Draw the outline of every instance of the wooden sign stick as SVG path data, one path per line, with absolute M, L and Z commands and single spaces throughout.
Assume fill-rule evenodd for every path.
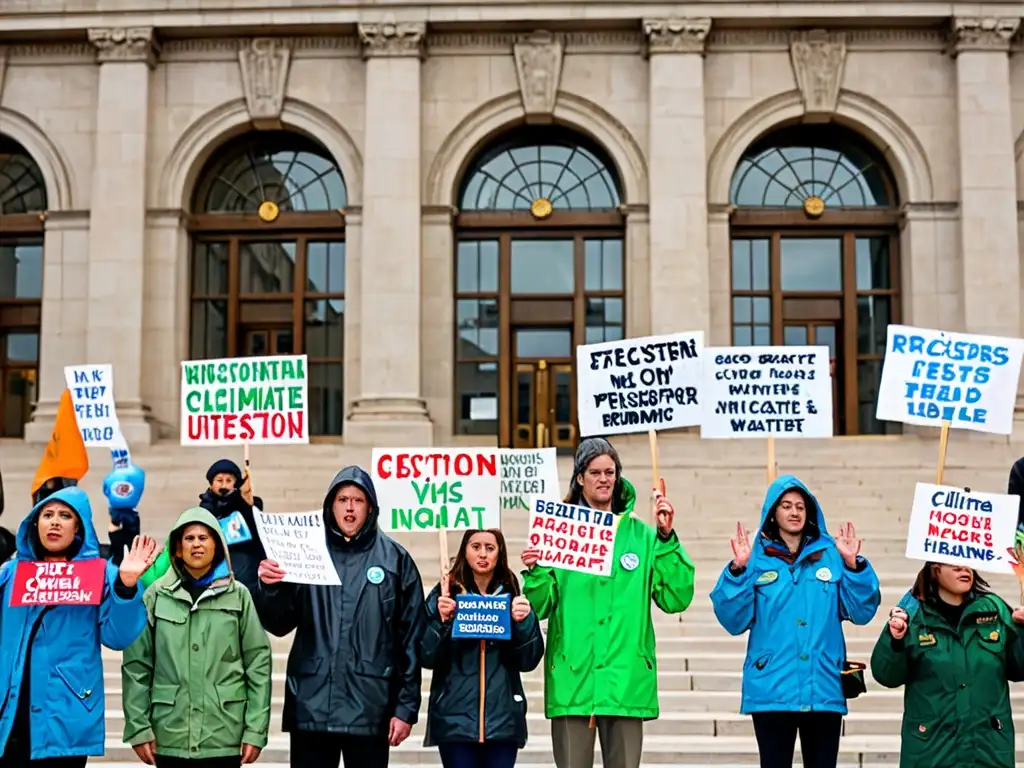
M 946 458 L 949 437 L 950 421 L 944 421 L 941 429 L 939 445 L 939 453 L 936 482 L 936 485 L 943 485 L 944 466 Z
M 657 436 L 657 431 L 652 429 L 648 431 L 650 449 L 653 479 L 652 488 L 662 488 L 661 479 L 659 471 L 659 456 Z M 657 525 L 657 516 L 652 494 L 651 503 L 651 523 L 656 529 Z
M 769 435 L 767 439 L 767 481 L 770 486 L 778 476 L 775 452 L 775 446 L 774 437 Z
M 248 442 L 244 442 L 244 475 L 247 476 L 250 474 L 250 447 Z
M 486 640 L 482 639 L 479 642 L 479 738 L 481 744 L 485 742 L 485 705 L 486 683 Z
M 447 531 L 444 527 L 438 529 L 439 537 L 440 569 L 441 594 L 447 595 L 449 587 L 449 556 L 448 552 Z

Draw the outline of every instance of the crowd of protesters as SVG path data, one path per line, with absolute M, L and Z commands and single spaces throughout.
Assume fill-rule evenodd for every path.
M 332 480 L 322 502 L 327 546 L 340 585 L 293 584 L 279 563 L 267 558 L 256 528 L 251 478 L 228 459 L 212 464 L 199 505 L 180 514 L 163 547 L 139 532 L 140 469 L 128 484 L 103 483 L 110 513 L 108 546 L 98 538 L 88 497 L 73 481 L 55 477 L 42 484 L 16 532 L 0 532 L 0 691 L 0 768 L 80 768 L 105 749 L 102 646 L 122 651 L 123 737 L 143 764 L 166 768 L 225 768 L 256 763 L 267 744 L 271 717 L 271 635 L 293 635 L 287 666 L 283 719 L 293 766 L 367 768 L 387 767 L 391 749 L 406 741 L 420 714 L 422 667 L 432 670 L 424 737 L 446 768 L 512 768 L 527 739 L 527 699 L 521 676 L 542 664 L 555 767 L 593 768 L 598 738 L 605 768 L 639 768 L 643 753 L 643 722 L 659 717 L 653 605 L 668 614 L 685 612 L 694 597 L 694 566 L 675 532 L 675 510 L 662 487 L 653 489 L 655 526 L 632 514 L 639 494 L 623 475 L 617 451 L 606 439 L 588 437 L 578 448 L 566 502 L 612 513 L 618 519 L 611 576 L 603 577 L 543 566 L 537 549 L 521 552 L 522 573 L 516 574 L 499 530 L 466 530 L 449 570 L 427 595 L 414 559 L 378 526 L 378 502 L 371 476 L 358 466 L 345 467 Z M 816 496 L 796 477 L 783 476 L 769 486 L 756 532 L 738 524 L 729 561 L 710 595 L 716 617 L 729 634 L 748 634 L 740 711 L 751 715 L 762 768 L 791 768 L 799 734 L 804 768 L 836 768 L 847 700 L 864 692 L 866 665 L 847 659 L 842 623 L 868 624 L 880 606 L 880 584 L 851 523 L 830 534 Z M 1024 608 L 1010 609 L 972 569 L 927 563 L 907 595 L 892 610 L 869 662 L 874 681 L 905 690 L 901 759 L 902 768 L 1012 768 L 1015 746 L 1008 681 L 1024 680 Z M 17 562 L 108 559 L 100 604 L 11 607 L 9 595 Z M 466 640 L 452 636 L 457 596 L 467 594 L 509 596 L 512 628 L 509 640 Z

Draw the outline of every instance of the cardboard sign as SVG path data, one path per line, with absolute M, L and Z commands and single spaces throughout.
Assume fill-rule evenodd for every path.
M 84 444 L 88 447 L 100 447 L 121 448 L 125 444 L 116 414 L 112 365 L 91 365 L 65 366 L 64 371 L 67 388 L 71 395 L 78 427 L 81 431 Z
M 887 336 L 887 347 L 877 400 L 876 415 L 878 419 L 915 425 L 940 427 L 948 420 L 950 427 L 999 434 L 1011 434 L 1024 342 L 1019 339 L 948 332 L 890 324 Z
M 703 364 L 703 413 L 701 427 L 701 438 L 819 438 L 833 436 L 833 399 L 829 349 L 825 347 L 780 346 L 776 347 L 739 347 L 705 348 Z
M 304 444 L 309 442 L 307 355 L 234 358 L 205 361 L 183 361 L 181 383 L 181 445 L 284 444 Z
M 1014 573 L 1006 550 L 1013 547 L 1019 507 L 1019 496 L 975 492 L 953 487 L 917 483 L 907 538 L 906 557 L 911 559 L 965 566 L 978 570 L 1007 574 Z
M 426 448 L 374 448 L 372 456 L 372 476 L 380 509 L 379 526 L 384 532 L 483 529 L 500 527 L 500 504 L 501 482 L 498 448 L 464 448 L 448 449 Z
M 553 447 L 539 449 L 499 449 L 499 454 L 501 469 L 501 510 L 521 510 L 526 513 L 530 508 L 530 497 L 535 496 L 557 496 L 559 489 L 559 479 L 557 463 L 557 450 Z
M 603 576 L 611 576 L 616 531 L 618 518 L 615 514 L 567 504 L 550 498 L 536 497 L 531 502 L 531 514 L 529 524 L 529 547 L 541 550 L 540 565 Z
M 297 514 L 268 514 L 254 507 L 254 517 L 257 529 L 268 558 L 276 560 L 286 574 L 283 580 L 291 583 L 336 586 L 342 584 L 327 546 L 323 510 Z
M 701 353 L 704 332 L 696 331 L 579 346 L 577 352 L 578 417 L 581 436 L 625 434 L 673 429 L 699 424 L 701 415 L 698 394 L 701 377 Z
M 100 605 L 103 595 L 107 561 L 99 558 L 78 561 L 46 562 L 19 561 L 16 566 L 11 592 L 10 606 L 15 607 L 71 605 Z
M 453 620 L 452 635 L 453 639 L 480 639 L 509 640 L 511 636 L 511 594 L 485 596 L 468 594 L 456 595 L 456 612 Z

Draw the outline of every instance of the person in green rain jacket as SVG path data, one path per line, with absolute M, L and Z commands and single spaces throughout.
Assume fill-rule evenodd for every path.
M 1015 766 L 1015 742 L 1008 681 L 1024 681 L 1024 607 L 1012 611 L 999 596 L 990 593 L 986 582 L 968 567 L 928 563 L 921 571 L 914 587 L 892 611 L 870 658 L 873 678 L 887 688 L 905 687 L 900 764 L 902 768 L 1011 768 Z
M 124 652 L 122 671 L 123 703 L 125 717 L 124 738 L 145 764 L 171 768 L 200 760 L 204 768 L 218 768 L 255 762 L 267 742 L 270 720 L 271 674 L 271 646 L 258 618 L 251 594 L 233 575 L 227 543 L 215 516 L 203 508 L 192 508 L 181 514 L 169 536 L 166 551 L 170 553 L 170 568 L 143 593 L 149 622 L 139 639 Z
M 673 529 L 674 510 L 661 490 L 656 490 L 657 530 L 631 514 L 637 498 L 633 486 L 622 477 L 621 463 L 614 447 L 604 438 L 586 438 L 577 449 L 567 503 L 613 512 L 618 517 L 611 576 L 605 577 L 536 565 L 541 554 L 532 538 L 523 554 L 525 594 L 539 618 L 548 620 L 545 678 L 546 716 L 550 719 L 556 768 L 593 768 L 595 729 L 600 734 L 604 768 L 637 768 L 641 761 L 644 720 L 658 718 L 657 667 L 651 600 L 665 613 L 681 613 L 690 605 L 694 592 L 694 566 Z

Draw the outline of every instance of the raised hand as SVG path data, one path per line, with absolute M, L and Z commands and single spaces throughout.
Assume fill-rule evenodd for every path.
M 251 480 L 251 475 L 247 472 L 244 480 L 239 490 L 240 494 L 243 499 L 249 506 L 253 506 L 254 502 L 254 498 Z
M 673 506 L 668 500 L 660 489 L 654 489 L 654 496 L 656 504 L 655 509 L 658 533 L 664 537 L 668 537 L 671 533 L 673 529 L 675 511 Z
M 906 612 L 902 608 L 896 607 L 890 611 L 888 625 L 890 633 L 894 639 L 899 640 L 905 636 L 909 625 L 909 618 Z
M 1024 624 L 1024 607 L 1019 607 L 1013 610 L 1012 619 L 1015 623 L 1020 624 Z
M 734 556 L 732 563 L 732 567 L 736 570 L 740 570 L 746 567 L 752 554 L 752 550 L 748 535 L 742 524 L 737 522 L 736 537 L 731 539 L 730 542 Z
M 521 595 L 513 599 L 511 605 L 511 617 L 514 622 L 519 623 L 526 619 L 530 614 L 532 607 L 528 599 Z
M 439 615 L 443 624 L 451 620 L 456 610 L 456 602 L 446 591 L 438 597 L 437 606 Z
M 836 546 L 848 568 L 855 568 L 857 557 L 861 549 L 862 541 L 856 537 L 856 532 L 852 523 L 848 523 L 840 526 L 838 534 L 835 538 Z
M 148 536 L 136 536 L 130 549 L 126 546 L 124 550 L 124 556 L 119 567 L 119 576 L 121 583 L 130 588 L 135 586 L 141 576 L 154 562 L 158 553 L 156 540 Z
M 522 552 L 521 557 L 522 562 L 528 569 L 533 567 L 539 560 L 541 556 L 541 550 L 534 548 L 527 548 Z

